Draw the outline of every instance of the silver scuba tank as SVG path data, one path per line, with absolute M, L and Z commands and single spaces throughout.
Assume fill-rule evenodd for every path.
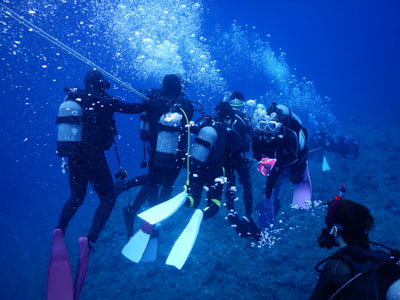
M 204 126 L 206 127 L 201 128 L 195 140 L 194 141 L 191 151 L 191 158 L 195 159 L 202 163 L 205 163 L 210 153 L 213 146 L 214 146 L 217 139 L 218 135 L 216 131 L 213 127 L 209 126 Z
M 81 121 L 82 113 L 82 109 L 80 105 L 74 101 L 68 100 L 62 103 L 59 107 L 58 114 L 56 121 L 58 125 L 57 152 L 58 156 L 63 157 L 72 157 L 78 155 L 81 147 L 82 135 L 82 125 Z
M 177 166 L 178 164 L 176 155 L 178 151 L 179 139 L 180 141 L 181 126 L 182 114 L 175 112 L 170 112 L 161 116 L 159 123 L 159 130 L 157 136 L 156 153 L 155 151 L 154 161 L 157 166 L 166 167 L 172 168 Z
M 140 140 L 145 142 L 148 141 L 149 141 L 150 132 L 149 131 L 149 117 L 147 113 L 148 112 L 142 112 L 140 115 Z

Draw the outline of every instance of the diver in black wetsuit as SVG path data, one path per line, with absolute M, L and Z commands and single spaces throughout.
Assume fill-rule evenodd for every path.
M 128 238 L 133 234 L 133 225 L 134 219 L 139 209 L 146 199 L 148 199 L 150 207 L 169 199 L 172 193 L 175 181 L 179 174 L 182 167 L 182 162 L 185 157 L 187 145 L 187 130 L 186 126 L 193 116 L 193 106 L 182 92 L 182 83 L 178 76 L 171 74 L 167 74 L 163 80 L 163 86 L 161 90 L 152 90 L 147 96 L 150 100 L 147 104 L 145 119 L 148 127 L 147 138 L 149 154 L 149 160 L 147 184 L 142 187 L 135 199 L 124 208 L 124 217 L 127 228 Z M 130 187 L 125 186 L 124 191 Z
M 280 206 L 279 199 L 276 198 L 279 187 L 278 180 L 285 171 L 289 172 L 290 181 L 294 184 L 300 183 L 306 177 L 306 171 L 308 155 L 307 132 L 305 128 L 301 125 L 300 119 L 285 106 L 274 103 L 265 111 L 256 111 L 254 119 L 255 121 L 255 134 L 252 145 L 254 158 L 259 162 L 259 170 L 262 175 L 266 176 L 266 181 L 265 198 L 261 205 L 259 218 L 260 226 L 265 227 L 273 223 L 274 218 Z M 274 165 L 266 165 L 271 168 L 266 171 L 263 167 L 264 160 L 268 161 L 275 160 Z
M 228 102 L 221 102 L 216 108 L 217 116 L 212 118 L 206 118 L 204 122 L 197 126 L 192 126 L 192 132 L 197 135 L 190 154 L 189 181 L 189 185 L 185 188 L 187 189 L 188 197 L 186 204 L 190 207 L 195 208 L 199 205 L 203 189 L 205 186 L 207 191 L 207 206 L 204 210 L 204 219 L 209 218 L 215 215 L 219 210 L 221 205 L 223 186 L 225 182 L 223 165 L 229 147 L 235 149 L 243 147 L 243 142 L 237 132 L 230 126 L 235 119 L 234 112 Z
M 359 154 L 359 142 L 352 137 L 348 135 L 335 135 L 331 136 L 322 131 L 319 131 L 311 136 L 309 143 L 311 148 L 310 153 L 315 152 L 319 150 L 324 150 L 335 153 L 345 158 L 350 159 L 354 159 L 358 158 Z
M 344 299 L 354 300 L 361 299 L 386 299 L 391 300 L 400 299 L 400 254 L 398 250 L 391 249 L 391 254 L 384 252 L 370 249 L 370 243 L 368 235 L 373 225 L 373 218 L 366 207 L 353 201 L 342 199 L 343 194 L 337 196 L 329 205 L 327 217 L 325 219 L 327 228 L 323 229 L 318 241 L 321 247 L 325 247 L 329 249 L 334 246 L 342 247 L 331 256 L 317 264 L 315 268 L 320 272 L 320 277 L 309 299 L 313 300 Z M 321 271 L 319 268 L 324 262 L 325 264 Z
M 116 133 L 115 123 L 113 116 L 115 112 L 133 114 L 138 114 L 145 110 L 147 104 L 141 103 L 124 103 L 107 94 L 106 91 L 110 86 L 109 82 L 105 80 L 103 75 L 98 70 L 93 70 L 86 73 L 85 78 L 85 90 L 74 89 L 69 92 L 66 100 L 70 100 L 78 104 L 82 110 L 81 122 L 82 126 L 82 140 L 79 150 L 76 155 L 68 157 L 69 171 L 69 180 L 71 191 L 71 195 L 69 199 L 65 204 L 62 210 L 57 227 L 61 229 L 64 233 L 70 221 L 84 200 L 86 195 L 87 185 L 90 182 L 98 196 L 100 201 L 99 205 L 94 216 L 92 225 L 88 237 L 89 244 L 95 243 L 101 231 L 105 225 L 110 215 L 115 203 L 113 180 L 108 166 L 106 160 L 104 152 L 110 148 L 114 141 L 114 136 Z
M 253 200 L 252 184 L 249 169 L 249 160 L 245 158 L 245 152 L 248 152 L 250 148 L 250 141 L 248 137 L 253 135 L 253 131 L 251 123 L 248 116 L 243 112 L 241 110 L 244 105 L 245 100 L 243 94 L 239 92 L 234 92 L 230 97 L 230 105 L 234 111 L 235 117 L 231 125 L 231 127 L 241 136 L 243 148 L 239 149 L 229 149 L 224 165 L 227 179 L 227 184 L 225 196 L 226 200 L 226 205 L 229 212 L 227 218 L 234 227 L 239 236 L 244 237 L 248 237 L 257 233 L 256 239 L 258 236 L 259 231 L 255 223 L 252 218 Z M 245 216 L 241 220 L 234 206 L 235 193 L 236 189 L 235 187 L 236 181 L 235 170 L 238 175 L 239 181 L 243 187 L 243 198 L 245 206 Z

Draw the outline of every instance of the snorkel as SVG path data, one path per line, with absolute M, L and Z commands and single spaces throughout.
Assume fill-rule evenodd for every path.
M 334 199 L 330 204 L 328 208 L 328 212 L 326 217 L 325 218 L 325 222 L 327 226 L 327 227 L 322 229 L 320 236 L 319 236 L 317 241 L 321 248 L 327 247 L 325 248 L 330 249 L 334 246 L 338 246 L 338 244 L 335 240 L 333 233 L 333 230 L 334 226 L 339 226 L 333 223 L 333 218 L 340 201 L 344 196 L 345 192 L 345 185 L 343 185 L 340 190 L 338 194 L 334 197 Z

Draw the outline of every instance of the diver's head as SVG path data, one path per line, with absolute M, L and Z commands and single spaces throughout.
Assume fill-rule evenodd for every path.
M 177 98 L 181 95 L 182 88 L 182 84 L 180 79 L 177 75 L 173 74 L 167 74 L 163 79 L 163 94 L 168 97 L 172 97 Z
M 271 113 L 269 116 L 266 111 L 262 109 L 257 109 L 253 116 L 253 123 L 255 128 L 255 133 L 264 138 L 268 141 L 273 140 L 277 137 L 281 136 L 281 134 L 283 129 L 283 125 L 280 121 L 279 123 L 276 113 Z
M 110 82 L 105 79 L 102 73 L 96 70 L 91 70 L 86 73 L 84 79 L 85 89 L 90 91 L 92 90 L 98 92 L 106 92 L 104 91 L 110 88 Z
M 345 245 L 353 246 L 357 246 L 362 248 L 369 249 L 369 233 L 373 225 L 374 220 L 368 208 L 351 200 L 341 199 L 339 200 L 334 200 L 329 203 L 327 215 L 325 219 L 326 227 L 322 231 L 320 237 L 318 238 L 318 242 L 321 247 L 331 248 L 339 245 L 338 241 L 342 240 Z
M 267 112 L 268 115 L 273 115 L 271 114 L 275 113 L 276 122 L 277 121 L 285 125 L 286 126 L 288 125 L 290 121 L 290 117 L 292 116 L 291 110 L 286 106 L 281 104 L 277 104 L 276 102 L 272 102 L 272 104 L 268 107 Z
M 244 101 L 245 99 L 242 93 L 235 91 L 235 93 L 234 91 L 230 97 L 230 104 L 233 110 L 240 110 L 242 109 L 244 105 Z
M 235 118 L 235 114 L 234 111 L 231 106 L 228 102 L 220 102 L 215 108 L 219 121 L 220 121 L 226 124 L 232 124 Z

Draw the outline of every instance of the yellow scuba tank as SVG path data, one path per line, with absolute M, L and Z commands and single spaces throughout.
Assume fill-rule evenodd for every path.
M 175 112 L 169 112 L 160 116 L 159 124 L 159 128 L 157 136 L 156 152 L 155 153 L 154 160 L 155 164 L 162 167 L 175 168 L 178 164 L 176 155 L 178 151 L 181 130 L 181 126 L 182 114 Z
M 59 107 L 58 114 L 56 121 L 58 125 L 57 150 L 58 156 L 63 157 L 72 157 L 78 155 L 81 147 L 82 135 L 82 125 L 81 121 L 82 113 L 82 109 L 80 105 L 74 101 L 68 100 L 62 103 Z

